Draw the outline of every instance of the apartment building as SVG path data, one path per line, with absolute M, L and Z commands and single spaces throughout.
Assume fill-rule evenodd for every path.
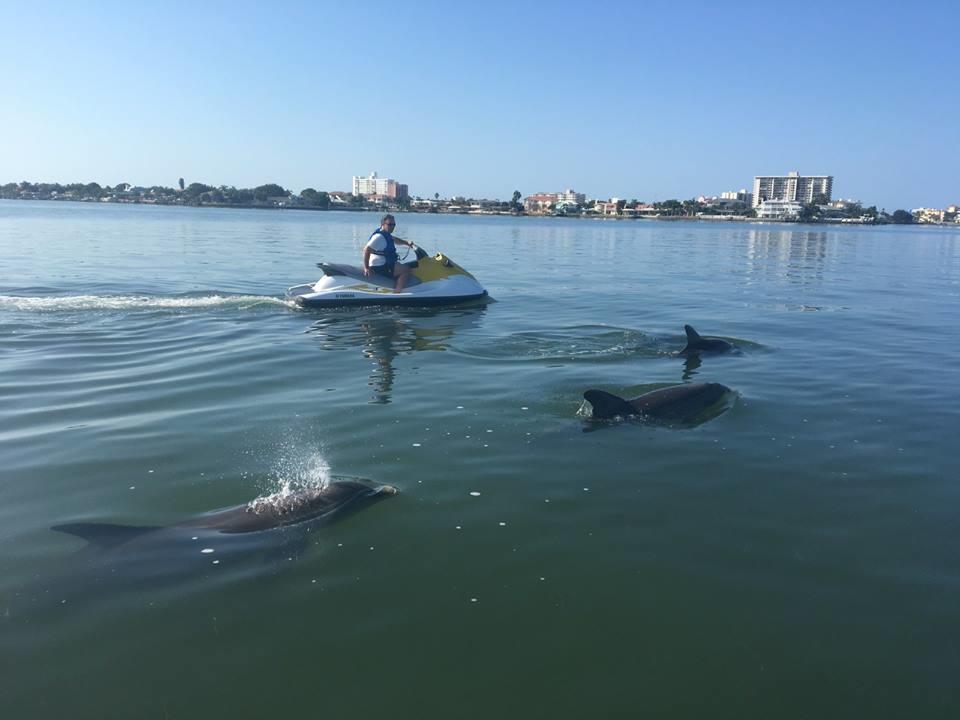
M 584 205 L 586 200 L 585 194 L 576 192 L 572 189 L 569 188 L 557 194 L 557 202 L 569 204 Z
M 757 208 L 766 200 L 797 202 L 804 204 L 812 203 L 816 199 L 827 202 L 831 200 L 833 181 L 833 176 L 800 176 L 798 172 L 791 172 L 783 176 L 755 176 L 752 197 L 752 207 Z
M 725 200 L 730 200 L 742 202 L 748 205 L 752 205 L 753 195 L 745 189 L 741 189 L 736 191 L 726 191 L 721 193 L 720 199 Z
M 544 213 L 549 209 L 551 205 L 555 205 L 560 199 L 559 193 L 535 193 L 525 198 L 523 203 L 525 211 L 530 214 Z
M 408 197 L 408 186 L 397 182 L 392 179 L 378 177 L 377 172 L 373 172 L 368 176 L 352 176 L 352 194 L 365 197 L 376 195 L 395 200 Z

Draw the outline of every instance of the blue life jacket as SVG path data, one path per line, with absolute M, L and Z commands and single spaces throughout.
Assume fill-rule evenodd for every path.
M 391 233 L 378 227 L 371 235 L 368 241 L 373 239 L 375 235 L 380 234 L 386 239 L 386 248 L 383 250 L 376 250 L 371 247 L 370 253 L 384 257 L 387 266 L 392 266 L 397 262 L 398 256 L 394 240 Z

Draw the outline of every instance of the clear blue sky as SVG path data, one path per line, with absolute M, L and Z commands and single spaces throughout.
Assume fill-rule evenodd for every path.
M 749 187 L 755 174 L 834 174 L 835 194 L 888 208 L 960 204 L 960 110 L 957 5 L 949 2 L 817 2 L 783 4 L 742 2 L 476 3 L 337 2 L 333 3 L 29 3 L 0 1 L 0 183 L 22 180 L 176 185 L 177 179 L 249 187 L 274 181 L 288 188 L 349 189 L 350 176 L 375 171 L 408 184 L 413 195 L 499 197 L 572 187 L 591 196 L 661 200 Z

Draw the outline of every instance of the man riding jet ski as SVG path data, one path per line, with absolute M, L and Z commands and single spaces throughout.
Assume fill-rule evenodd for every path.
M 485 297 L 488 293 L 473 276 L 441 253 L 431 256 L 412 243 L 393 236 L 392 232 L 395 222 L 393 216 L 387 214 L 364 248 L 362 267 L 330 263 L 317 263 L 325 275 L 315 283 L 293 286 L 287 290 L 287 296 L 306 307 L 329 307 L 367 305 L 399 305 L 416 306 L 456 304 Z M 397 241 L 414 249 L 417 261 L 407 264 L 399 262 L 396 249 Z
M 410 248 L 414 248 L 414 244 L 393 235 L 396 222 L 393 215 L 388 214 L 383 217 L 379 228 L 373 232 L 363 250 L 363 266 L 364 274 L 368 276 L 373 273 L 396 279 L 395 292 L 401 292 L 406 284 L 411 268 L 407 265 L 397 262 L 398 258 L 396 243 L 398 242 Z

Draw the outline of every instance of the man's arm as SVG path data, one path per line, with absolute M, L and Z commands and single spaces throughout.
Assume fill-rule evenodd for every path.
M 362 262 L 364 275 L 370 275 L 369 259 L 371 252 L 369 246 L 364 246 L 363 255 L 363 260 Z

